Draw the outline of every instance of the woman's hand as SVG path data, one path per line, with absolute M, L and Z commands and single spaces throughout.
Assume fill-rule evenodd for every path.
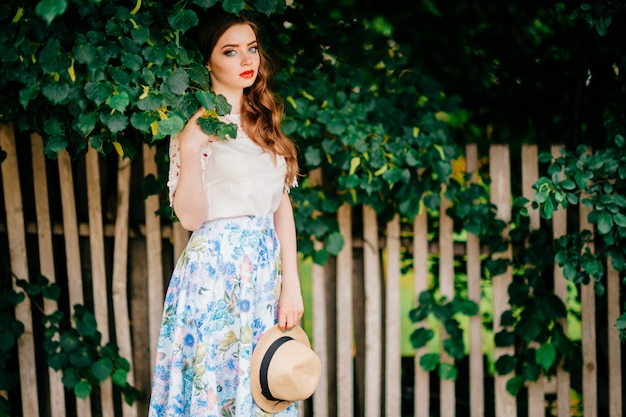
M 289 330 L 299 323 L 302 317 L 304 311 L 303 298 L 302 296 L 298 277 L 290 279 L 288 282 L 283 282 L 278 307 L 278 325 L 281 330 Z
M 198 119 L 202 116 L 205 111 L 204 107 L 200 107 L 190 118 L 183 129 L 178 135 L 181 145 L 181 153 L 185 149 L 190 149 L 194 151 L 197 151 L 203 147 L 207 142 L 212 141 L 210 136 L 203 131 L 198 123 Z

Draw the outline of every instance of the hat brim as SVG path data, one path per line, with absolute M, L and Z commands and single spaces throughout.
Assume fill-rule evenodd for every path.
M 310 342 L 306 333 L 299 325 L 285 331 L 281 330 L 277 325 L 275 325 L 265 331 L 259 340 L 252 354 L 250 363 L 251 373 L 251 389 L 253 398 L 256 404 L 263 410 L 270 413 L 274 413 L 279 412 L 289 407 L 294 401 L 277 401 L 267 399 L 262 393 L 260 378 L 260 373 L 261 363 L 265 354 L 274 341 L 283 336 L 288 336 L 310 348 Z

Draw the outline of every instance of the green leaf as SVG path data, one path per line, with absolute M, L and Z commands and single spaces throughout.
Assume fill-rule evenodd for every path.
M 231 104 L 229 104 L 225 96 L 218 94 L 215 100 L 215 109 L 217 114 L 221 116 L 228 114 L 229 114 L 232 109 L 232 108 Z
M 625 331 L 626 329 L 626 312 L 624 312 L 616 319 L 615 326 L 618 331 Z
M 80 380 L 74 387 L 74 392 L 76 396 L 77 397 L 81 399 L 86 399 L 91 393 L 92 388 L 91 384 L 87 381 L 85 380 Z
M 619 226 L 619 227 L 626 228 L 626 215 L 625 215 L 621 213 L 615 213 L 613 216 L 613 220 L 615 224 Z
M 110 132 L 115 133 L 123 131 L 128 126 L 129 122 L 128 117 L 122 113 L 116 112 L 112 114 L 106 111 L 102 111 L 100 114 L 100 120 L 103 124 Z
M 76 350 L 80 346 L 80 342 L 77 334 L 73 331 L 66 331 L 61 334 L 60 341 L 60 345 L 63 350 L 70 353 Z
M 460 338 L 449 338 L 443 341 L 443 345 L 444 351 L 448 353 L 451 357 L 458 360 L 463 358 L 465 355 L 464 345 L 462 337 Z
M 320 167 L 322 160 L 321 151 L 317 148 L 312 146 L 308 146 L 305 150 L 304 155 L 305 162 L 307 166 L 312 167 Z
M 507 392 L 513 396 L 516 396 L 524 385 L 524 378 L 521 376 L 515 376 L 508 380 L 506 384 L 506 388 Z
M 320 265 L 325 265 L 329 258 L 329 254 L 326 250 L 322 249 L 323 250 L 316 250 L 312 255 L 312 260 L 315 264 Z
M 113 93 L 113 89 L 110 83 L 106 82 L 87 82 L 85 85 L 84 90 L 86 97 L 95 102 L 98 106 L 107 100 Z
M 604 210 L 599 214 L 597 221 L 598 230 L 600 234 L 605 235 L 612 231 L 611 230 L 613 226 L 613 217 L 608 211 Z
M 426 345 L 434 336 L 434 331 L 430 329 L 424 328 L 416 328 L 410 336 L 410 340 L 414 349 L 419 349 Z
M 165 136 L 169 136 L 175 134 L 179 132 L 184 128 L 185 122 L 183 118 L 177 115 L 172 115 L 164 120 L 158 120 L 158 134 L 155 136 L 160 138 Z
M 120 369 L 115 370 L 115 371 L 112 376 L 112 380 L 115 385 L 123 387 L 126 386 L 127 372 L 127 371 Z
M 70 61 L 66 55 L 62 51 L 58 38 L 52 38 L 46 43 L 39 56 L 39 61 L 43 72 L 47 74 L 60 73 L 68 69 L 70 65 Z
M 429 372 L 435 370 L 439 365 L 439 354 L 435 353 L 429 353 L 420 357 L 419 361 L 420 365 L 424 371 Z
M 516 357 L 508 355 L 502 355 L 496 360 L 495 364 L 495 368 L 496 372 L 500 375 L 504 375 L 508 374 L 514 370 L 517 364 L 518 359 Z
M 494 338 L 496 347 L 505 347 L 513 345 L 515 341 L 515 333 L 506 330 L 502 330 L 496 334 Z
M 451 380 L 455 381 L 457 378 L 458 374 L 458 370 L 456 366 L 452 364 L 448 363 L 443 363 L 440 365 L 439 372 L 439 377 L 445 380 Z
M 245 0 L 224 0 L 222 4 L 223 9 L 228 12 L 236 14 L 239 14 L 240 11 L 242 11 L 245 5 Z
M 189 29 L 198 25 L 199 21 L 198 17 L 193 10 L 178 8 L 167 18 L 168 22 L 174 29 L 178 30 L 182 33 L 186 32 Z
M 48 25 L 58 16 L 62 15 L 65 13 L 67 6 L 67 0 L 40 0 L 35 9 L 36 14 L 41 18 L 46 21 Z
M 76 330 L 81 334 L 85 336 L 92 337 L 96 336 L 97 330 L 97 324 L 96 319 L 94 314 L 87 310 L 83 309 L 75 313 L 74 317 L 76 321 Z
M 85 137 L 89 136 L 93 130 L 96 124 L 99 119 L 98 114 L 94 112 L 89 113 L 82 113 L 78 116 L 78 120 L 76 124 L 76 127 L 81 134 Z
M 58 104 L 64 101 L 68 98 L 70 91 L 70 87 L 67 83 L 63 82 L 57 82 L 53 80 L 49 80 L 49 82 L 44 82 L 42 89 L 42 95 L 50 100 L 54 104 Z
M 195 92 L 195 96 L 198 100 L 200 104 L 205 110 L 209 111 L 215 108 L 215 104 L 216 98 L 215 94 L 213 92 L 209 91 L 200 90 Z
M 338 255 L 344 245 L 344 241 L 343 237 L 340 232 L 332 232 L 327 238 L 325 247 L 329 254 L 334 255 Z
M 92 362 L 92 358 L 88 350 L 88 346 L 83 346 L 74 351 L 70 353 L 69 358 L 71 364 L 78 368 L 86 369 L 90 368 Z
M 113 371 L 113 364 L 110 359 L 106 358 L 102 358 L 93 364 L 91 368 L 91 371 L 95 378 L 100 381 L 104 381 L 110 376 Z
M 168 77 L 165 83 L 167 86 L 174 94 L 181 95 L 186 91 L 189 86 L 189 77 L 186 71 L 182 68 L 178 68 Z
M 149 112 L 140 112 L 138 113 L 133 113 L 130 119 L 130 122 L 132 126 L 141 131 L 147 133 L 151 133 L 151 124 L 154 122 L 159 120 L 158 114 Z
M 76 371 L 74 368 L 68 368 L 63 371 L 62 381 L 65 387 L 69 389 L 73 389 L 76 384 L 77 384 L 79 380 L 77 376 Z
M 556 352 L 555 347 L 551 344 L 548 343 L 544 344 L 536 351 L 535 358 L 536 363 L 543 367 L 544 370 L 547 371 L 552 367 L 556 358 Z
M 254 4 L 254 6 L 256 10 L 269 16 L 272 12 L 274 12 L 277 6 L 278 2 L 278 0 L 257 0 Z
M 109 107 L 122 113 L 130 103 L 130 98 L 126 92 L 122 91 L 121 93 L 115 94 L 109 98 L 108 103 Z

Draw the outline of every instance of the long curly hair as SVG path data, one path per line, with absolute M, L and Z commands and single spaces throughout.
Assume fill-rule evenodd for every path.
M 287 186 L 291 186 L 296 180 L 299 172 L 296 145 L 282 133 L 283 102 L 268 88 L 268 82 L 271 75 L 270 63 L 266 54 L 262 48 L 258 35 L 259 29 L 257 25 L 246 16 L 228 13 L 218 8 L 210 8 L 200 19 L 197 29 L 197 40 L 200 51 L 203 57 L 203 64 L 207 65 L 217 41 L 232 25 L 246 24 L 251 27 L 257 39 L 260 62 L 257 77 L 252 86 L 244 89 L 241 112 L 242 127 L 249 136 L 265 150 L 273 154 L 282 156 L 286 159 L 287 167 L 285 182 Z

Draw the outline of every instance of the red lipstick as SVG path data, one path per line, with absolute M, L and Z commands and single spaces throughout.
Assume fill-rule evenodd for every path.
M 240 72 L 240 77 L 245 78 L 252 78 L 254 75 L 254 70 L 247 70 L 241 73 Z

